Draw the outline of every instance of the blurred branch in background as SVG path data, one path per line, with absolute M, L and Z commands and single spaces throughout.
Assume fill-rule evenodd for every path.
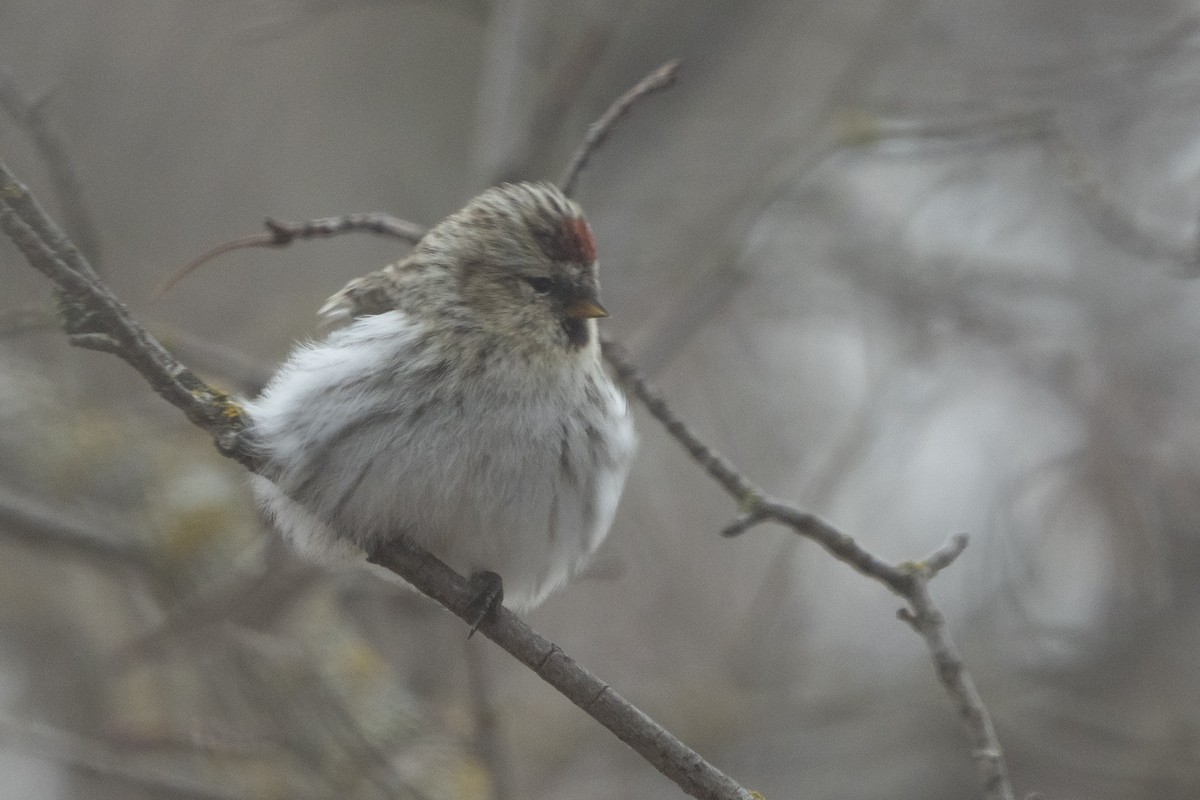
M 1130 254 L 1150 260 L 1161 260 L 1181 266 L 1185 275 L 1194 276 L 1200 264 L 1200 220 L 1189 239 L 1181 239 L 1176 230 L 1145 217 L 1126 204 L 1104 184 L 1086 153 L 1072 138 L 1053 109 L 1037 108 L 1025 111 L 991 112 L 964 112 L 958 115 L 892 115 L 859 109 L 841 111 L 834 118 L 835 135 L 843 147 L 867 146 L 909 154 L 942 148 L 965 147 L 990 147 L 1012 141 L 1029 140 L 1043 142 L 1060 169 L 1073 198 L 1101 235 Z
M 30 97 L 22 91 L 10 69 L 0 63 L 0 106 L 30 137 L 47 169 L 56 200 L 61 204 L 66 220 L 66 227 L 82 251 L 94 266 L 101 263 L 99 237 L 94 223 L 84 201 L 84 194 L 64 141 L 47 117 L 47 107 L 52 99 L 52 93 L 47 92 L 37 97 Z
M 147 550 L 132 542 L 128 536 L 106 529 L 94 519 L 85 520 L 73 518 L 58 508 L 54 508 L 36 498 L 24 496 L 8 488 L 0 486 L 0 533 L 43 548 L 47 547 L 120 565 L 144 569 L 148 568 L 151 556 Z
M 471 706 L 475 724 L 474 749 L 479 758 L 487 767 L 492 779 L 492 800 L 513 800 L 517 795 L 515 790 L 511 754 L 506 750 L 494 698 L 493 678 L 488 657 L 479 643 L 472 640 L 466 643 L 466 663 Z
M 260 21 L 247 25 L 242 32 L 242 38 L 249 43 L 259 43 L 281 38 L 322 22 L 325 18 L 337 13 L 344 13 L 367 7 L 402 3 L 423 2 L 441 7 L 451 11 L 482 19 L 489 14 L 490 0 L 350 0 L 259 0 L 255 5 L 261 6 L 265 13 Z
M 186 769 L 159 761 L 154 763 L 139 763 L 126 748 L 107 741 L 87 738 L 34 720 L 23 720 L 0 715 L 0 741 L 38 756 L 101 775 L 118 778 L 135 786 L 170 791 L 174 796 L 207 800 L 244 800 L 247 796 L 242 788 L 225 788 L 197 779 Z

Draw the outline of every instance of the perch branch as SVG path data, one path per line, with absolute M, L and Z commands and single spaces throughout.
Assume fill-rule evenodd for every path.
M 213 436 L 220 452 L 256 472 L 263 466 L 243 436 L 244 423 L 238 407 L 224 394 L 204 383 L 152 338 L 93 271 L 23 185 L 0 164 L 0 227 L 18 246 L 29 262 L 58 285 L 66 333 L 92 346 L 104 341 L 107 348 L 135 368 L 159 395 L 184 412 L 189 420 Z M 706 800 L 752 800 L 752 794 L 725 775 L 551 643 L 501 606 L 479 626 L 479 630 L 621 739 L 689 795 Z M 369 558 L 397 574 L 460 617 L 466 619 L 474 594 L 466 580 L 427 552 L 396 541 Z

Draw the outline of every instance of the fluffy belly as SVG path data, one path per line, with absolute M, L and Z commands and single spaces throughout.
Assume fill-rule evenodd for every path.
M 612 520 L 634 446 L 633 431 L 623 397 L 609 384 L 579 379 L 504 392 L 488 381 L 479 382 L 485 392 L 415 391 L 416 379 L 378 368 L 368 372 L 373 378 L 355 383 L 323 368 L 331 359 L 315 351 L 283 374 L 247 410 L 268 461 L 267 477 L 255 477 L 254 490 L 282 533 L 303 553 L 319 559 L 361 559 L 363 553 L 396 536 L 406 536 L 463 573 L 490 569 L 504 580 L 506 603 L 517 608 L 532 605 L 569 578 L 601 542 Z

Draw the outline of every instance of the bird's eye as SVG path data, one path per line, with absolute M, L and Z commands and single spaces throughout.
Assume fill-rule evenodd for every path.
M 545 294 L 550 292 L 554 283 L 550 278 L 542 277 L 525 277 L 524 279 L 534 291 L 540 294 Z

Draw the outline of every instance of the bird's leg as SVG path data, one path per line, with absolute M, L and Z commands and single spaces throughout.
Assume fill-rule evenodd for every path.
M 476 571 L 470 576 L 469 587 L 472 597 L 465 609 L 466 621 L 471 625 L 468 638 L 474 635 L 479 626 L 494 613 L 495 609 L 501 605 L 503 600 L 503 585 L 501 577 L 496 572 L 486 571 Z

